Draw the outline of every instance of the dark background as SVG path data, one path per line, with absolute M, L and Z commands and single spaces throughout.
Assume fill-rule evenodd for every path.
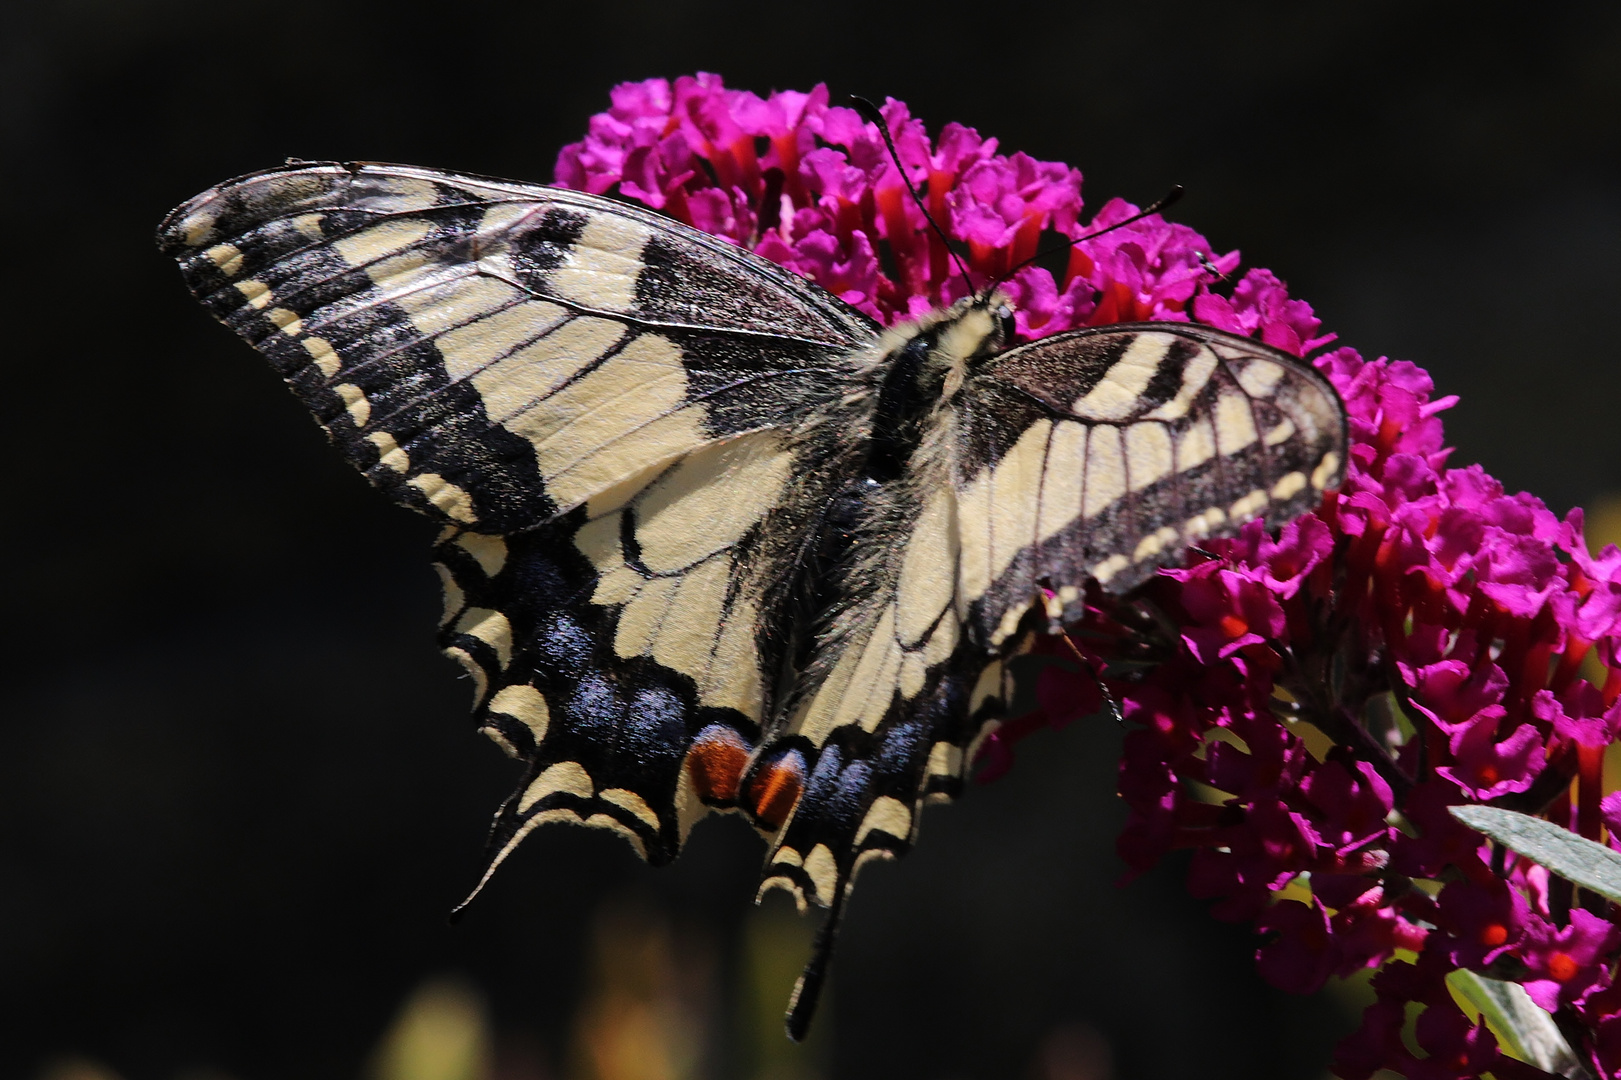
M 1620 491 L 1616 307 L 1621 278 L 1621 23 L 1613 3 L 1521 5 L 1511 20 L 1480 4 L 995 3 L 387 3 L 56 0 L 9 8 L 0 20 L 0 305 L 4 305 L 5 623 L 0 700 L 0 1077 L 32 1077 L 57 1055 L 86 1054 L 131 1080 L 226 1074 L 246 1080 L 355 1077 L 401 1002 L 426 976 L 461 974 L 486 997 L 508 1078 L 584 1074 L 571 1047 L 600 902 L 639 907 L 710 959 L 719 997 L 703 1075 L 744 1078 L 783 1053 L 747 1049 L 736 978 L 759 849 L 735 822 L 704 827 L 677 868 L 650 872 L 611 836 L 555 828 L 531 839 L 460 927 L 443 918 L 475 873 L 485 823 L 515 770 L 465 724 L 467 688 L 431 644 L 439 589 L 424 557 L 432 526 L 369 492 L 250 351 L 196 307 L 150 238 L 165 210 L 211 183 L 294 156 L 401 161 L 541 181 L 618 80 L 710 70 L 755 91 L 812 86 L 905 99 L 932 129 L 957 119 L 1037 157 L 1079 165 L 1092 209 L 1116 193 L 1144 203 L 1178 182 L 1189 190 L 1174 216 L 1285 278 L 1349 344 L 1421 363 L 1464 402 L 1447 420 L 1458 454 L 1563 510 Z M 1054 1065 L 1054 1038 L 1108 1043 L 1117 1077 L 1317 1077 L 1355 1013 L 1334 999 L 1292 1000 L 1258 984 L 1245 932 L 1216 924 L 1180 892 L 1181 864 L 1118 890 L 1112 767 L 1120 735 L 1101 720 L 1026 742 L 1013 774 L 928 817 L 921 848 L 901 864 L 868 870 L 849 917 L 816 1068 L 835 1078 L 1104 1078 L 1106 1072 Z

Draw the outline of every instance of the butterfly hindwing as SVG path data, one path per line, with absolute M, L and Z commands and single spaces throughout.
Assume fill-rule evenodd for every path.
M 870 320 L 801 279 L 740 249 L 647 211 L 577 193 L 399 166 L 310 163 L 243 177 L 206 192 L 175 211 L 160 229 L 160 243 L 181 262 L 189 287 L 210 310 L 268 357 L 356 466 L 392 497 L 453 524 L 497 534 L 533 526 L 711 441 L 793 420 L 848 378 L 850 352 L 874 334 Z
M 505 538 L 454 530 L 438 546 L 446 586 L 445 648 L 471 670 L 481 728 L 528 765 L 518 791 L 498 815 L 492 847 L 492 866 L 535 826 L 547 820 L 573 820 L 618 830 L 654 863 L 673 858 L 694 822 L 711 808 L 737 805 L 745 767 L 769 720 L 783 648 L 762 630 L 773 613 L 765 609 L 770 583 L 792 570 L 799 553 L 791 546 L 804 524 L 785 521 L 804 500 L 787 497 L 799 452 L 782 434 L 767 430 L 707 445 L 668 467 L 620 502 L 600 497 L 548 524 Z M 773 817 L 757 799 L 748 806 L 756 822 L 769 825 Z

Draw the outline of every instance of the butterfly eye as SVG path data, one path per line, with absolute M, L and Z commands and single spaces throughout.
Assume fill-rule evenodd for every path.
M 1003 345 L 1011 344 L 1016 334 L 1016 322 L 1013 308 L 1007 304 L 1001 304 L 995 314 L 999 322 Z

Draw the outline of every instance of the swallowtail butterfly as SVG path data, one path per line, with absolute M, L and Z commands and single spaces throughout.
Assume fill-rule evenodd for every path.
M 1078 330 L 1015 346 L 1005 302 L 993 292 L 889 329 L 776 264 L 644 209 L 577 192 L 392 165 L 298 163 L 223 183 L 177 208 L 159 230 L 197 299 L 272 362 L 350 462 L 394 500 L 437 519 L 445 606 L 440 642 L 473 676 L 479 728 L 525 765 L 521 782 L 496 815 L 485 877 L 536 827 L 560 820 L 616 831 L 653 864 L 673 859 L 695 822 L 713 811 L 741 812 L 769 843 L 761 887 L 832 908 L 788 1013 L 795 1038 L 808 1024 L 841 909 L 862 866 L 911 847 L 923 804 L 959 794 L 967 767 L 1009 698 L 1005 663 L 1055 616 L 1078 619 L 1088 579 L 1116 592 L 1135 586 L 1193 544 L 1259 517 L 1275 525 L 1309 509 L 1340 479 L 1347 446 L 1342 403 L 1309 364 L 1257 342 L 1189 323 L 1147 323 Z

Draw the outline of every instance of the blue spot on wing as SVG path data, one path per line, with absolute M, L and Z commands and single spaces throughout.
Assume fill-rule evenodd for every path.
M 662 687 L 650 687 L 637 691 L 631 700 L 623 730 L 623 737 L 633 755 L 642 761 L 683 756 L 688 743 L 688 707 L 676 694 Z
M 591 637 L 579 622 L 567 613 L 555 612 L 543 622 L 536 644 L 536 649 L 541 664 L 553 674 L 567 678 L 577 678 L 584 672 L 590 660 L 593 646 Z

